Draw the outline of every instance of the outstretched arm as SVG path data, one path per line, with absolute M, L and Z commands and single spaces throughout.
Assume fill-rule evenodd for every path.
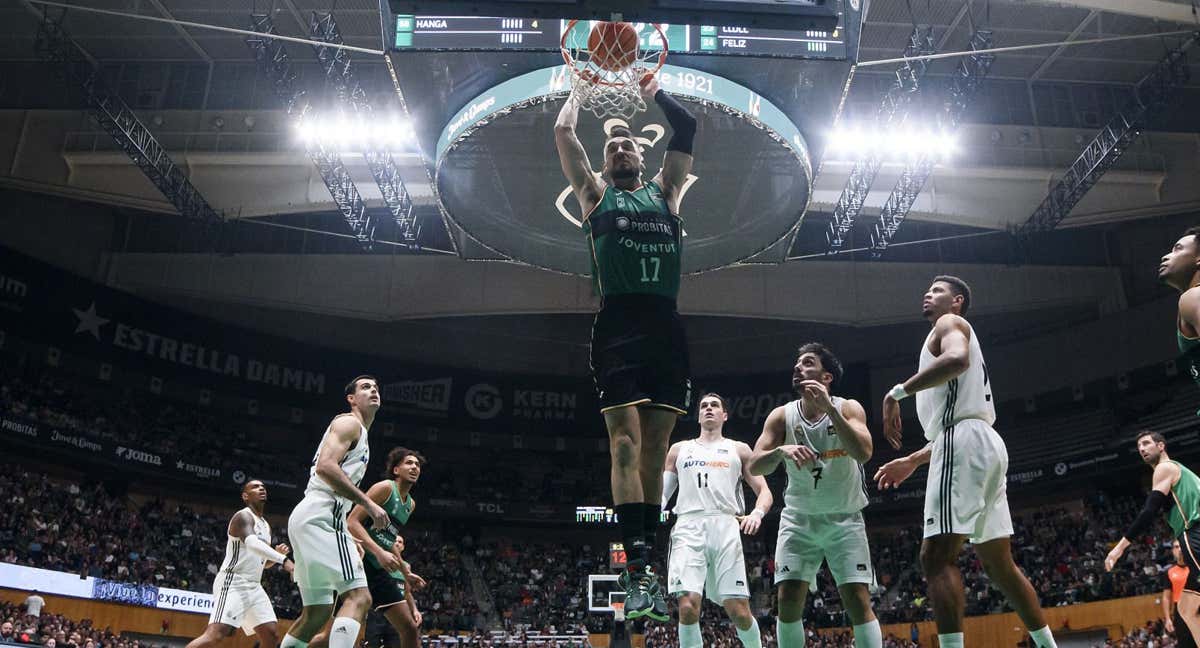
M 1105 559 L 1105 569 L 1111 571 L 1116 562 L 1120 559 L 1127 548 L 1132 544 L 1132 540 L 1144 533 L 1161 511 L 1167 510 L 1170 505 L 1170 494 L 1172 486 L 1177 482 L 1181 474 L 1179 467 L 1173 463 L 1164 461 L 1155 467 L 1152 479 L 1152 489 L 1148 495 L 1143 508 Z
M 555 141 L 559 156 L 561 167 L 573 190 L 585 217 L 599 201 L 602 194 L 602 190 L 582 144 L 577 137 L 576 130 L 578 119 L 578 103 L 573 92 L 561 108 L 554 127 Z
M 672 135 L 669 141 L 662 168 L 657 177 L 662 186 L 672 213 L 678 215 L 681 196 L 693 163 L 693 143 L 697 125 L 695 117 L 674 98 L 663 90 L 659 89 L 657 79 L 653 76 L 649 76 L 640 84 L 643 97 L 653 100 L 663 111 L 672 130 Z

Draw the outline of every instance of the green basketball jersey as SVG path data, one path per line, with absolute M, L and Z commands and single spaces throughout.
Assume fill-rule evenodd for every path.
M 1200 338 L 1190 338 L 1186 336 L 1177 328 L 1177 341 L 1178 347 L 1187 370 L 1195 382 L 1200 386 Z
M 382 508 L 388 513 L 391 523 L 385 529 L 367 528 L 368 533 L 377 545 L 388 551 L 391 550 L 399 534 L 398 526 L 406 524 L 414 507 L 414 503 L 411 494 L 406 498 L 402 499 L 399 494 L 395 481 L 391 481 L 391 493 L 386 501 L 382 504 Z M 367 560 L 376 567 L 382 567 L 371 552 L 366 552 L 365 556 Z M 404 580 L 402 573 L 397 571 L 389 573 L 394 579 Z
M 1168 522 L 1177 537 L 1190 527 L 1200 516 L 1200 479 L 1197 475 L 1177 461 L 1171 460 L 1180 468 L 1181 474 L 1179 480 L 1171 489 L 1172 498 L 1175 505 L 1171 508 L 1168 514 Z
M 681 220 L 670 212 L 661 186 L 650 180 L 634 191 L 625 191 L 612 186 L 606 188 L 601 199 L 584 222 L 583 229 L 589 240 L 594 288 L 599 295 L 646 294 L 662 296 L 675 301 L 679 290 L 681 270 Z

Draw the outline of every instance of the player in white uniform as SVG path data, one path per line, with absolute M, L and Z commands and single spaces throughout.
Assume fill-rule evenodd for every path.
M 747 648 L 762 648 L 759 626 L 750 608 L 744 556 L 739 531 L 751 535 L 758 532 L 763 516 L 771 509 L 773 498 L 764 478 L 748 474 L 745 467 L 751 453 L 749 445 L 723 437 L 723 426 L 728 418 L 724 398 L 709 392 L 699 402 L 700 438 L 673 443 L 668 452 L 663 477 L 664 488 L 662 508 L 666 508 L 677 487 L 679 493 L 674 510 L 677 520 L 672 530 L 668 567 L 668 592 L 678 597 L 679 617 L 679 648 L 701 648 L 703 644 L 699 623 L 703 594 L 724 607 L 743 645 Z M 743 479 L 757 495 L 754 511 L 744 516 Z
M 336 595 L 342 602 L 329 631 L 329 648 L 352 648 L 371 602 L 361 558 L 353 539 L 346 529 L 346 518 L 353 504 L 361 505 L 378 528 L 387 527 L 388 513 L 358 488 L 369 461 L 368 430 L 381 403 L 377 380 L 370 376 L 358 376 L 346 386 L 345 393 L 351 412 L 335 417 L 324 434 L 314 459 L 304 497 L 289 517 L 288 532 L 295 551 L 296 566 L 294 573 L 304 607 L 300 616 L 285 635 L 281 648 L 304 648 L 322 628 L 332 613 Z
M 856 648 L 881 648 L 882 640 L 881 628 L 870 603 L 870 588 L 876 583 L 862 511 L 868 502 L 862 465 L 872 456 L 873 446 L 863 407 L 857 401 L 830 395 L 829 389 L 841 379 L 843 368 L 834 354 L 821 343 L 809 343 L 801 346 L 793 369 L 792 388 L 801 397 L 775 409 L 766 420 L 751 461 L 750 471 L 755 474 L 770 474 L 783 462 L 788 476 L 776 550 L 775 580 L 778 590 L 777 634 L 780 646 L 804 646 L 803 613 L 808 592 L 815 589 L 816 577 L 823 562 L 828 563 L 842 602 L 851 621 Z
M 261 646 L 272 647 L 278 644 L 276 616 L 269 598 L 261 584 L 262 573 L 265 567 L 278 563 L 291 574 L 295 565 L 285 557 L 289 551 L 287 544 L 279 544 L 272 550 L 270 527 L 263 514 L 268 491 L 261 480 L 249 480 L 242 486 L 241 499 L 247 506 L 233 515 L 227 527 L 228 536 L 226 554 L 213 585 L 214 606 L 205 633 L 188 643 L 187 648 L 209 648 L 241 627 L 247 635 L 257 635 Z
M 992 427 L 995 415 L 991 384 L 977 335 L 964 317 L 971 303 L 970 287 L 961 279 L 946 275 L 935 277 L 923 300 L 923 314 L 933 327 L 922 346 L 917 374 L 892 388 L 884 398 L 882 407 L 885 436 L 894 448 L 900 449 L 902 429 L 899 401 L 915 393 L 917 413 L 929 443 L 916 452 L 883 465 L 874 476 L 881 489 L 899 486 L 918 466 L 930 462 L 923 519 L 924 535 L 919 559 L 926 579 L 942 648 L 962 648 L 965 595 L 957 560 L 964 541 L 970 540 L 989 578 L 1003 594 L 1025 624 L 1037 646 L 1044 648 L 1056 646 L 1032 585 L 1012 559 L 1010 540 L 1013 530 L 1006 494 L 1008 456 L 1005 443 Z

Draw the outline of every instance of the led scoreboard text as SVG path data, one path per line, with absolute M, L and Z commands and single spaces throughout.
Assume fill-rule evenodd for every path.
M 567 20 L 465 16 L 431 16 L 397 15 L 394 50 L 499 50 L 506 49 L 548 51 L 558 51 Z M 846 46 L 839 18 L 839 27 L 832 32 L 814 30 L 800 31 L 717 25 L 701 26 L 659 24 L 671 53 L 842 59 L 846 58 Z M 648 23 L 634 23 L 644 48 L 661 48 L 661 38 L 656 30 Z M 586 39 L 587 26 L 577 26 L 572 33 L 573 37 Z
M 615 511 L 612 507 L 600 506 L 575 506 L 575 512 L 576 522 L 583 524 L 616 524 L 618 521 L 618 517 Z M 666 522 L 669 517 L 669 513 L 665 511 L 660 513 L 660 522 Z

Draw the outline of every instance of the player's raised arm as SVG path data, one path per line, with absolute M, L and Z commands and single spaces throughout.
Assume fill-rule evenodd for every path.
M 368 498 L 349 478 L 339 465 L 354 444 L 360 440 L 360 424 L 354 416 L 340 416 L 335 418 L 330 427 L 330 433 L 324 436 L 315 469 L 317 475 L 338 495 L 352 501 L 365 508 L 369 516 L 380 526 L 385 526 L 388 521 L 388 514 L 378 504 Z
M 572 188 L 585 217 L 601 199 L 603 189 L 592 168 L 585 150 L 576 133 L 578 118 L 578 103 L 572 93 L 563 105 L 556 120 L 554 130 L 556 147 L 558 151 L 561 167 Z
M 673 97 L 660 88 L 656 76 L 650 75 L 642 81 L 640 88 L 644 98 L 654 101 L 663 111 L 672 130 L 662 167 L 656 179 L 662 186 L 672 213 L 678 215 L 680 198 L 693 164 L 693 142 L 697 127 L 697 121 L 693 115 Z
M 902 424 L 899 401 L 917 392 L 946 383 L 965 372 L 970 367 L 970 328 L 965 319 L 953 313 L 948 313 L 938 318 L 934 326 L 930 343 L 935 359 L 917 373 L 904 382 L 897 385 L 884 396 L 882 407 L 883 423 L 885 437 L 895 450 L 902 446 Z

